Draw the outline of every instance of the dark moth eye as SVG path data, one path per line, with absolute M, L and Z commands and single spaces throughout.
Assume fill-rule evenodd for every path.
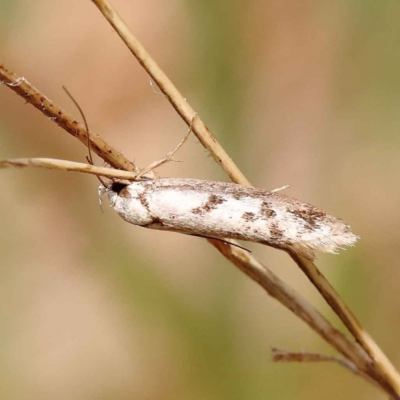
M 112 182 L 112 183 L 110 187 L 110 190 L 118 194 L 126 187 L 129 185 L 116 181 Z

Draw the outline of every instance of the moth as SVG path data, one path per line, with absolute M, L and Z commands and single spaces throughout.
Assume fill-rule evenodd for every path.
M 113 208 L 125 221 L 141 227 L 219 239 L 235 239 L 259 243 L 288 251 L 295 251 L 308 258 L 313 259 L 316 251 L 335 253 L 343 246 L 353 246 L 358 238 L 343 221 L 328 214 L 314 206 L 276 192 L 248 187 L 232 183 L 216 182 L 183 178 L 161 178 L 157 179 L 137 181 L 129 184 L 115 181 L 99 186 L 99 195 L 106 194 Z

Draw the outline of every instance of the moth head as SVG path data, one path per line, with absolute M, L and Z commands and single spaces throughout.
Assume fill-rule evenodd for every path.
M 126 188 L 129 184 L 129 182 L 120 180 L 111 180 L 109 181 L 104 183 L 100 185 L 98 189 L 99 201 L 100 205 L 102 202 L 102 197 L 106 194 L 107 194 L 109 201 L 113 204 L 115 203 L 116 199 L 120 194 L 122 190 Z
M 117 194 L 120 194 L 121 191 L 126 188 L 129 184 L 123 181 L 118 180 L 114 180 L 110 182 L 109 187 L 109 191 L 111 191 Z
M 152 222 L 152 217 L 149 211 L 146 201 L 146 197 L 145 193 L 147 185 L 147 182 L 139 181 L 135 182 L 111 181 L 105 186 L 100 186 L 99 191 L 100 194 L 107 194 L 111 207 L 126 221 L 135 225 L 146 226 Z

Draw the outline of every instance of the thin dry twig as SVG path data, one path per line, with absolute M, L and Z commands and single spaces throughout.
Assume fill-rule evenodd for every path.
M 292 352 L 282 349 L 275 348 L 271 348 L 271 352 L 272 358 L 274 362 L 295 362 L 299 363 L 306 362 L 330 362 L 335 363 L 345 368 L 356 375 L 368 380 L 375 385 L 377 385 L 376 381 L 371 380 L 369 376 L 364 373 L 357 368 L 356 365 L 344 358 L 337 356 L 333 356 L 325 355 L 317 353 L 312 353 L 305 351 L 296 352 Z
M 363 327 L 322 273 L 321 273 L 313 262 L 291 251 L 289 254 L 302 270 L 324 298 L 352 334 L 357 341 L 370 357 L 374 365 L 374 370 L 379 373 L 380 377 L 391 385 L 400 399 L 400 376 L 397 370 L 373 339 Z
M 28 82 L 24 77 L 20 77 L 0 63 L 0 82 L 6 85 L 23 98 L 28 103 L 32 105 L 58 125 L 73 136 L 80 140 L 86 146 L 88 141 L 86 127 L 64 110 L 59 107 L 54 105 L 52 101 Z M 90 130 L 89 139 L 91 148 L 96 154 L 115 168 L 119 168 L 128 171 L 139 172 L 137 166 L 126 158 L 118 151 L 109 145 L 95 133 Z
M 368 334 L 342 300 L 338 294 L 326 279 L 319 271 L 313 262 L 306 258 L 291 252 L 291 256 L 321 294 L 357 341 L 371 358 L 376 370 L 383 379 L 389 383 L 400 398 L 400 375 L 383 352 Z M 91 0 L 99 9 L 103 15 L 114 28 L 139 62 L 158 86 L 185 122 L 189 124 L 195 112 L 161 69 L 131 32 L 108 0 Z M 199 117 L 193 127 L 193 131 L 205 147 L 233 181 L 245 185 L 250 185 L 248 181 L 217 141 L 201 120 Z
M 328 362 L 334 362 L 346 367 L 355 373 L 360 373 L 355 365 L 344 359 L 342 357 L 325 355 L 317 353 L 312 353 L 305 351 L 295 352 L 291 352 L 286 350 L 272 347 L 271 352 L 272 358 L 274 362 Z
M 131 32 L 112 6 L 108 1 L 91 0 L 99 9 L 103 15 L 114 28 L 118 34 L 139 62 L 169 101 L 188 126 L 197 114 L 178 90 L 138 40 Z M 234 182 L 249 186 L 251 185 L 248 180 L 214 137 L 201 119 L 198 116 L 193 122 L 193 131 L 196 135 L 201 143 L 210 153 L 215 160 Z
M 265 289 L 267 293 L 279 301 L 306 323 L 339 352 L 358 366 L 361 370 L 366 371 L 371 368 L 370 359 L 362 349 L 331 325 L 313 306 L 270 270 L 253 256 L 235 247 L 229 246 L 222 242 L 214 241 L 211 243 L 230 261 L 240 269 L 240 270 Z
M 88 164 L 63 160 L 47 158 L 22 158 L 20 159 L 16 159 L 0 160 L 0 169 L 11 167 L 26 167 L 30 166 L 49 169 L 55 169 L 69 171 L 86 173 L 98 176 L 102 176 L 107 178 L 124 179 L 132 181 L 136 179 L 138 174 L 134 172 L 114 169 L 112 168 L 95 166 Z

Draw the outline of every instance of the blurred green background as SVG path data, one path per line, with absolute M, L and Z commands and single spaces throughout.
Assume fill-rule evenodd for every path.
M 299 399 L 385 399 L 381 392 L 334 364 L 274 364 L 270 358 L 270 347 L 335 354 L 318 336 L 213 250 L 205 240 L 136 228 L 125 223 L 107 206 L 102 214 L 97 200 L 97 181 L 92 177 L 63 172 L 25 169 L 1 171 L 0 218 L 0 397 L 16 399 Z M 186 1 L 113 0 L 118 11 L 256 187 L 271 189 L 291 183 L 287 194 L 312 203 L 347 221 L 361 238 L 357 246 L 334 256 L 318 256 L 318 265 L 394 363 L 400 367 L 399 235 L 400 171 L 400 3 L 396 1 Z M 0 5 L 0 62 L 24 77 L 60 105 L 78 117 L 77 111 L 60 87 L 65 84 L 80 103 L 92 129 L 143 167 L 170 151 L 186 132 L 186 127 L 163 96 L 154 91 L 147 76 L 90 0 L 1 0 Z M 0 89 L 0 158 L 39 156 L 84 161 L 85 148 L 3 85 Z M 255 255 L 306 297 L 334 323 L 339 323 L 286 254 L 261 246 L 249 245 Z M 176 157 L 183 161 L 160 169 L 160 174 L 226 181 L 226 177 L 193 136 Z

